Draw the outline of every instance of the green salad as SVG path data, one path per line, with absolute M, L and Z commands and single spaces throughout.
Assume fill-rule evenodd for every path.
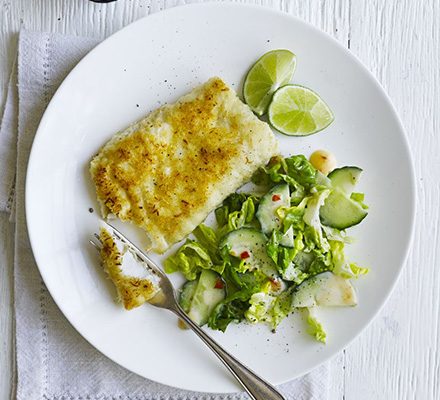
M 166 273 L 181 272 L 187 281 L 180 292 L 180 305 L 198 325 L 207 325 L 212 329 L 225 331 L 230 323 L 245 321 L 253 324 L 263 322 L 274 329 L 295 309 L 305 310 L 310 334 L 320 341 L 325 343 L 326 333 L 315 313 L 316 308 L 322 306 L 353 306 L 357 304 L 357 297 L 350 280 L 366 273 L 367 269 L 347 260 L 343 248 L 353 240 L 346 234 L 345 229 L 360 223 L 367 216 L 367 207 L 364 202 L 364 195 L 355 191 L 355 186 L 362 172 L 361 168 L 349 166 L 335 169 L 326 176 L 318 170 L 302 155 L 295 155 L 287 158 L 273 157 L 267 166 L 257 171 L 253 178 L 256 190 L 249 193 L 233 193 L 215 210 L 216 226 L 212 228 L 202 224 L 195 228 L 192 239 L 187 239 L 177 252 L 165 261 Z

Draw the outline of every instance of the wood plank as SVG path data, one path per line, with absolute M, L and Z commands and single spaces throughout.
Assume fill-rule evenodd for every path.
M 13 314 L 13 257 L 14 225 L 9 222 L 9 215 L 0 212 L 0 342 L 0 399 L 5 399 L 9 398 L 12 386 L 13 374 L 13 323 L 14 319 Z
M 440 75 L 438 65 L 440 57 L 439 37 L 440 33 L 440 6 L 437 0 L 418 2 L 407 0 L 388 2 L 376 0 L 358 3 L 351 11 L 351 49 L 380 81 L 390 96 L 405 125 L 412 152 L 417 178 L 417 226 L 411 253 L 399 282 L 390 300 L 375 321 L 361 337 L 347 349 L 346 400 L 395 399 L 439 399 L 440 370 L 438 353 L 440 341 L 439 330 L 439 311 L 440 307 L 438 261 L 440 246 L 439 228 L 440 160 L 438 153 L 440 149 L 439 131 L 440 125 Z M 399 173 L 399 165 L 392 165 L 387 173 Z

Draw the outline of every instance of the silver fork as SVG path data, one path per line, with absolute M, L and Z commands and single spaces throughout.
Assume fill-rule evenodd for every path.
M 156 295 L 148 302 L 154 306 L 171 311 L 184 321 L 197 335 L 215 354 L 243 387 L 249 395 L 252 400 L 285 400 L 284 396 L 280 394 L 276 388 L 260 377 L 230 354 L 190 319 L 177 302 L 176 293 L 170 281 L 164 272 L 142 251 L 113 226 L 104 221 L 102 222 L 111 230 L 115 237 L 125 244 L 139 260 L 146 264 L 150 269 L 159 279 L 159 285 L 160 289 Z M 89 242 L 99 250 L 101 245 L 91 240 Z M 99 235 L 95 234 L 95 236 L 99 241 Z

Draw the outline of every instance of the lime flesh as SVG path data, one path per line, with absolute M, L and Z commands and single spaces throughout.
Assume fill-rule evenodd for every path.
M 250 69 L 245 79 L 243 90 L 244 100 L 255 113 L 260 116 L 266 112 L 274 92 L 279 88 L 289 82 L 293 75 L 296 65 L 296 56 L 288 50 L 273 50 L 263 55 Z
M 334 119 L 333 113 L 324 101 L 313 91 L 307 88 L 297 85 L 286 85 L 277 90 L 273 96 L 268 111 L 268 116 L 270 124 L 278 131 L 287 135 L 296 136 L 306 136 L 317 132 L 327 127 Z

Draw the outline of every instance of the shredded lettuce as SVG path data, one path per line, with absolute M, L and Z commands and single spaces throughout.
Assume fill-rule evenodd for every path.
M 292 295 L 290 290 L 287 290 L 276 296 L 267 291 L 258 292 L 252 295 L 249 302 L 250 306 L 248 310 L 246 311 L 245 316 L 248 321 L 252 323 L 267 322 L 275 329 L 280 323 L 289 314 L 292 309 Z
M 291 191 L 291 203 L 294 205 L 299 203 L 303 198 L 308 190 L 316 184 L 317 171 L 303 155 L 295 155 L 284 159 L 281 157 L 273 157 L 267 166 L 259 169 L 254 175 L 252 180 L 255 184 L 260 185 L 272 186 L 283 181 L 289 184 Z
M 279 325 L 281 321 L 287 317 L 292 310 L 292 289 L 290 288 L 277 296 L 275 303 L 273 306 L 272 317 L 272 325 L 274 329 Z
M 218 247 L 219 243 L 218 236 L 215 230 L 201 223 L 193 232 L 193 233 L 201 247 L 205 249 L 211 258 L 212 262 L 218 264 L 222 264 L 222 258 Z
M 211 329 L 220 330 L 224 332 L 229 324 L 232 322 L 239 322 L 245 319 L 245 313 L 249 307 L 249 300 L 252 296 L 252 292 L 246 289 L 243 289 L 232 294 L 222 301 L 215 307 L 208 320 L 208 325 Z
M 322 325 L 319 321 L 316 314 L 315 309 L 316 308 L 308 308 L 307 310 L 308 314 L 307 318 L 308 328 L 308 333 L 312 336 L 318 341 L 323 342 L 321 343 L 326 343 L 326 333 Z
M 261 270 L 257 269 L 253 271 L 248 271 L 240 272 L 244 270 L 240 266 L 241 263 L 237 262 L 232 262 L 226 266 L 225 270 L 225 274 L 230 283 L 241 289 L 245 289 L 249 291 L 259 291 L 262 286 L 266 283 L 268 278 Z
M 294 231 L 303 231 L 305 227 L 304 216 L 306 209 L 308 198 L 304 198 L 298 205 L 287 208 L 280 207 L 277 211 L 278 216 L 280 217 L 283 222 L 283 229 L 285 233 L 291 226 Z
M 283 279 L 288 280 L 286 281 L 291 281 L 298 285 L 302 283 L 303 281 L 309 277 L 309 274 L 308 274 L 304 272 L 292 262 L 286 269 L 282 275 Z
M 292 178 L 301 185 L 306 188 L 309 188 L 315 185 L 316 181 L 316 177 L 317 171 L 307 159 L 304 155 L 295 155 L 284 159 L 285 165 L 285 170 L 288 176 Z
M 323 225 L 322 226 L 323 230 L 328 240 L 340 241 L 346 244 L 350 244 L 354 242 L 354 238 L 347 235 L 345 231 L 341 231 L 335 228 L 330 227 Z
M 342 277 L 346 279 L 357 278 L 368 273 L 368 268 L 364 268 L 354 263 L 349 263 L 346 259 L 344 251 L 344 243 L 339 241 L 333 241 L 329 241 L 331 250 L 331 254 L 333 265 L 333 273 Z
M 314 249 L 309 253 L 313 256 L 313 260 L 309 266 L 307 272 L 310 277 L 326 271 L 330 271 L 333 270 L 333 263 L 332 259 L 331 252 L 323 253 L 319 250 Z
M 320 219 L 320 209 L 333 189 L 330 179 L 315 169 L 304 156 L 298 155 L 285 158 L 273 157 L 267 166 L 261 168 L 254 174 L 252 181 L 258 185 L 264 185 L 269 189 L 278 184 L 284 182 L 288 184 L 291 198 L 290 205 L 277 208 L 276 213 L 281 223 L 279 227 L 266 236 L 262 233 L 262 245 L 249 256 L 243 258 L 231 255 L 230 244 L 219 246 L 226 234 L 244 227 L 261 228 L 256 216 L 259 205 L 259 197 L 245 193 L 235 193 L 227 197 L 223 204 L 214 211 L 218 226 L 215 230 L 202 224 L 193 231 L 196 240 L 188 239 L 175 254 L 165 261 L 165 271 L 168 273 L 180 271 L 188 281 L 194 281 L 204 269 L 209 269 L 218 272 L 225 287 L 226 298 L 217 304 L 208 319 L 208 326 L 213 329 L 225 331 L 230 323 L 246 320 L 252 323 L 265 322 L 275 329 L 292 310 L 292 294 L 300 284 L 321 273 L 329 271 L 345 279 L 351 279 L 367 273 L 368 269 L 348 261 L 344 253 L 344 246 L 354 240 L 343 231 L 322 225 Z M 326 333 L 316 314 L 316 307 L 302 308 L 307 314 L 308 332 L 318 341 L 326 343 Z M 267 254 L 270 259 L 264 265 L 270 265 L 270 273 L 259 268 L 252 268 L 252 263 L 248 260 L 258 260 Z M 364 203 L 364 194 L 353 192 L 350 197 L 364 209 L 368 208 Z M 234 248 L 234 254 L 243 254 Z M 243 253 L 248 250 L 245 242 Z
M 252 295 L 249 302 L 250 306 L 245 315 L 248 321 L 252 323 L 265 322 L 263 321 L 271 322 L 271 311 L 276 300 L 276 296 L 274 296 L 264 292 L 259 292 Z
M 281 232 L 274 230 L 266 246 L 267 253 L 274 262 L 277 267 L 278 272 L 281 274 L 282 278 L 288 281 L 293 281 L 294 283 L 299 284 L 309 276 L 304 273 L 298 268 L 295 265 L 293 261 L 299 252 L 304 248 L 303 237 L 302 232 L 297 232 L 296 236 L 294 239 L 294 248 L 285 247 L 280 244 L 280 241 L 283 236 Z
M 355 201 L 364 209 L 368 209 L 369 207 L 364 202 L 365 195 L 362 193 L 352 192 L 350 198 Z
M 232 231 L 247 225 L 251 225 L 251 223 L 256 223 L 255 214 L 258 203 L 258 198 L 252 195 L 241 193 L 234 193 L 225 200 L 223 205 L 215 210 L 216 219 L 220 229 L 218 236 L 221 237 Z
M 207 250 L 199 243 L 193 240 L 187 239 L 186 243 L 177 251 L 175 255 L 167 258 L 164 263 L 164 268 L 166 273 L 171 273 L 179 271 L 183 274 L 186 279 L 191 281 L 196 279 L 202 269 L 210 269 L 219 273 L 221 275 L 225 267 L 224 263 L 217 265 L 214 263 Z
M 324 203 L 326 198 L 330 195 L 330 189 L 324 189 L 324 190 L 317 192 L 310 197 L 307 203 L 307 207 L 305 211 L 303 216 L 304 222 L 308 225 L 308 229 L 305 229 L 304 233 L 307 245 L 314 247 L 317 247 L 323 250 L 323 252 L 327 252 L 330 248 L 327 240 L 323 234 L 322 227 L 319 214 L 320 208 Z

